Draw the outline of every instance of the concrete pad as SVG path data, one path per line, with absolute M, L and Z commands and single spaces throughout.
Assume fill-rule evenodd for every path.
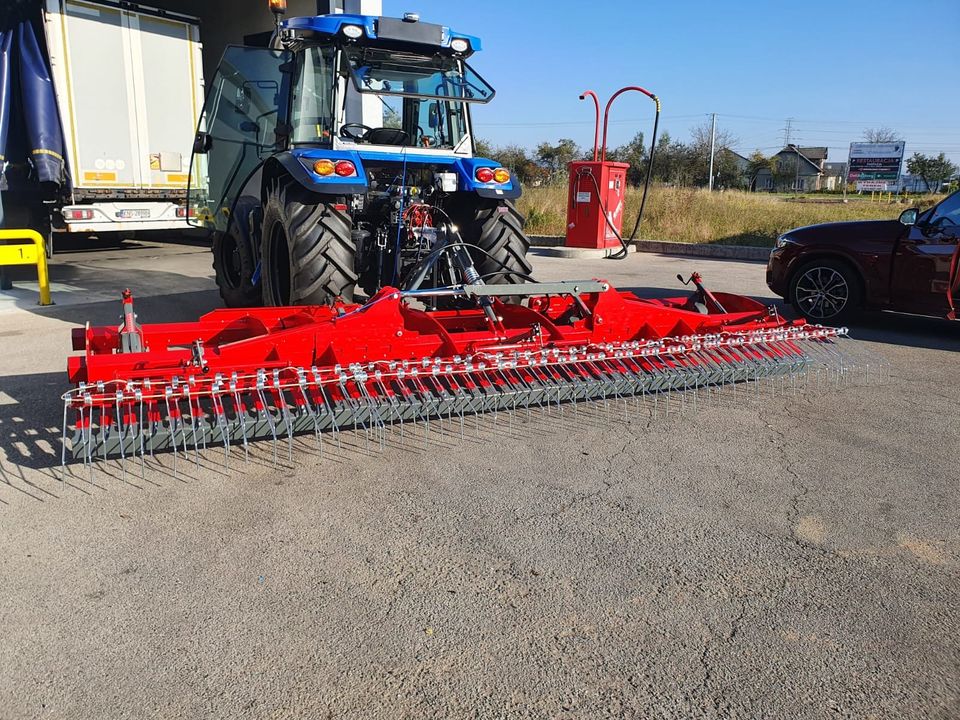
M 204 454 L 150 461 L 143 478 L 135 464 L 59 470 L 60 421 L 71 327 L 119 321 L 119 288 L 134 287 L 142 322 L 189 320 L 219 305 L 206 249 L 169 245 L 56 256 L 57 280 L 72 286 L 63 305 L 41 310 L 32 305 L 0 311 L 0 607 L 0 716 L 14 718 L 500 718 L 955 717 L 960 703 L 960 548 L 956 412 L 960 399 L 960 324 L 877 314 L 850 324 L 854 342 L 887 360 L 889 382 L 808 395 L 782 391 L 714 398 L 667 409 L 611 402 L 609 408 L 516 415 L 460 429 L 391 435 L 383 452 L 354 432 L 320 450 L 312 438 L 297 440 L 294 460 L 274 463 L 269 443 L 254 446 L 249 464 L 241 452 Z M 622 260 L 533 257 L 534 276 L 545 281 L 595 276 L 645 296 L 680 295 L 676 274 L 700 270 L 708 286 L 774 303 L 759 263 L 642 254 Z
M 620 252 L 622 248 L 616 247 L 597 249 L 581 248 L 562 246 L 531 247 L 531 253 L 542 256 L 584 260 L 582 259 L 601 259 L 608 258 Z M 636 252 L 636 248 L 631 246 L 629 252 Z

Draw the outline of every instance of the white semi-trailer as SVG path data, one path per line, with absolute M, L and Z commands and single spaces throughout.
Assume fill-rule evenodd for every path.
M 10 123 L 13 136 L 23 128 L 19 154 L 24 166 L 7 173 L 8 190 L 3 199 L 8 225 L 30 225 L 43 232 L 96 234 L 105 237 L 128 236 L 140 230 L 186 230 L 185 200 L 193 138 L 203 101 L 203 59 L 197 18 L 132 3 L 107 0 L 43 0 L 39 22 L 35 15 L 29 25 L 35 32 L 42 62 L 33 57 L 22 27 L 17 29 L 11 47 L 14 80 L 7 89 L 16 119 Z M 59 118 L 50 118 L 50 106 L 39 111 L 33 108 L 44 84 L 33 85 L 35 74 L 47 69 Z M 63 163 L 62 182 L 37 183 L 38 156 Z M 31 125 L 43 125 L 43 131 L 30 136 Z M 7 161 L 17 164 L 17 147 Z M 60 143 L 49 138 L 59 129 Z
M 75 232 L 101 233 L 184 228 L 186 218 L 183 201 L 188 182 L 190 154 L 203 97 L 202 62 L 199 27 L 194 18 L 133 5 L 75 0 L 47 0 L 44 24 L 48 55 L 61 118 L 71 185 L 69 203 L 60 208 L 64 229 Z

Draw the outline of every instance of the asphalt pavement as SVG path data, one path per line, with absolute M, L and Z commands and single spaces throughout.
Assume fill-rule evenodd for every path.
M 340 449 L 299 440 L 294 461 L 273 466 L 270 444 L 257 446 L 248 463 L 212 452 L 172 473 L 169 457 L 142 476 L 134 463 L 60 473 L 60 431 L 71 327 L 120 321 L 119 290 L 132 287 L 142 322 L 188 320 L 219 306 L 205 247 L 186 241 L 179 244 L 136 243 L 57 254 L 52 267 L 56 307 L 37 308 L 28 269 L 15 270 L 16 289 L 0 295 L 0 685 L 0 718 L 960 718 L 960 324 L 877 314 L 852 324 L 850 348 L 885 361 L 886 376 L 800 392 L 785 385 L 661 406 L 619 407 L 469 423 L 462 442 L 458 430 L 390 440 L 382 451 L 351 435 Z M 595 276 L 648 295 L 680 294 L 676 274 L 700 270 L 708 286 L 776 302 L 764 285 L 762 264 L 642 255 L 624 261 L 535 258 L 535 273 L 544 280 Z

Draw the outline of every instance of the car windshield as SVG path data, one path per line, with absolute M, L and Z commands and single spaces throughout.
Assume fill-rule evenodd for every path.
M 369 48 L 351 48 L 347 52 L 353 82 L 359 92 L 383 95 L 405 96 L 427 99 L 455 98 L 463 102 L 488 103 L 495 95 L 494 89 L 468 66 L 455 58 L 438 55 L 430 56 Z

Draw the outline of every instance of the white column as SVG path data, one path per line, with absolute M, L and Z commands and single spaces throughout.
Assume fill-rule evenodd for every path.
M 370 127 L 381 127 L 383 123 L 383 106 L 378 98 L 372 95 L 364 95 L 357 92 L 353 87 L 352 80 L 348 80 L 348 86 L 346 104 L 347 122 L 359 122 Z M 382 0 L 342 0 L 343 11 L 348 14 L 357 14 L 379 16 L 383 15 Z

